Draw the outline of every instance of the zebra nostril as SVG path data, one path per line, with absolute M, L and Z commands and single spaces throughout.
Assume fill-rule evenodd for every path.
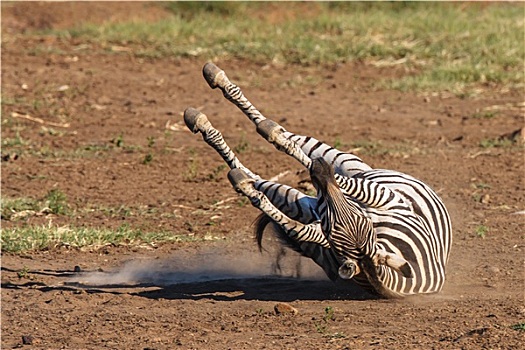
M 354 277 L 358 272 L 358 267 L 356 263 L 350 260 L 347 260 L 340 266 L 338 272 L 339 276 L 343 279 L 350 279 Z

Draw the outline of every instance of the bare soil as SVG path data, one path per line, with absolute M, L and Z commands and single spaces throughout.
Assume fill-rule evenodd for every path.
M 523 92 L 482 86 L 483 93 L 466 99 L 450 95 L 376 91 L 370 87 L 379 77 L 403 75 L 401 68 L 378 69 L 362 63 L 318 67 L 276 66 L 226 59 L 216 62 L 262 111 L 291 131 L 307 134 L 356 152 L 373 167 L 396 169 L 418 177 L 434 187 L 442 197 L 453 217 L 454 239 L 445 289 L 437 295 L 392 301 L 376 299 L 357 290 L 348 290 L 325 279 L 309 262 L 287 253 L 281 274 L 272 269 L 277 249 L 259 255 L 249 226 L 259 213 L 235 194 L 228 183 L 221 159 L 199 137 L 187 131 L 182 120 L 182 111 L 189 105 L 203 110 L 236 150 L 246 165 L 267 179 L 286 170 L 298 171 L 300 166 L 265 143 L 256 133 L 249 121 L 217 92 L 209 89 L 201 75 L 203 61 L 194 59 L 144 59 L 125 52 L 103 53 L 88 44 L 45 37 L 21 37 L 16 34 L 33 27 L 67 27 L 78 10 L 63 5 L 13 3 L 2 6 L 2 140 L 15 139 L 17 134 L 29 144 L 18 155 L 10 148 L 2 149 L 2 196 L 41 198 L 54 187 L 66 194 L 70 214 L 33 216 L 21 221 L 1 220 L 4 228 L 29 224 L 118 228 L 123 225 L 146 230 L 168 230 L 191 239 L 187 242 L 152 245 L 111 245 L 81 249 L 64 246 L 20 254 L 2 253 L 2 348 L 65 349 L 510 349 L 523 348 L 525 333 L 510 326 L 525 322 L 524 281 L 523 181 L 524 169 L 523 148 L 518 145 L 480 148 L 480 141 L 502 137 L 523 127 Z M 149 4 L 115 4 L 78 3 L 87 19 L 103 21 L 109 11 L 116 19 L 141 15 Z M 298 312 L 275 313 L 277 303 L 286 303 Z M 43 43 L 63 51 L 35 52 L 32 48 Z M 482 225 L 489 229 L 482 238 L 475 230 Z M 44 123 L 25 119 L 19 115 L 41 118 Z M 484 110 L 493 111 L 493 117 L 482 117 Z M 293 175 L 287 181 L 298 184 Z

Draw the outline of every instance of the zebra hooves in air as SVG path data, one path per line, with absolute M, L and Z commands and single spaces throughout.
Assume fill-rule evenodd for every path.
M 184 115 L 184 120 L 186 125 L 194 134 L 200 131 L 203 131 L 203 128 L 206 122 L 210 123 L 209 122 L 206 115 L 194 108 L 189 107 L 185 110 Z
M 203 75 L 209 86 L 213 89 L 220 87 L 224 87 L 225 80 L 226 76 L 223 70 L 222 70 L 214 64 L 208 61 L 203 68 Z
M 273 121 L 268 119 L 265 119 L 258 124 L 256 130 L 258 134 L 259 134 L 265 139 L 271 143 L 272 143 L 276 140 L 278 135 L 283 132 L 283 128 L 280 125 Z
M 189 108 L 183 113 L 186 126 L 194 133 L 201 133 L 205 142 L 215 149 L 232 170 L 227 175 L 235 190 L 248 198 L 253 206 L 266 215 L 256 225 L 256 233 L 259 243 L 267 223 L 274 222 L 274 227 L 283 238 L 283 244 L 312 259 L 332 279 L 351 279 L 366 289 L 388 298 L 414 294 L 439 292 L 445 281 L 445 271 L 449 256 L 452 238 L 450 217 L 444 204 L 436 193 L 425 183 L 406 174 L 386 169 L 374 169 L 354 154 L 340 151 L 310 136 L 294 134 L 266 117 L 245 97 L 240 88 L 230 81 L 225 72 L 212 63 L 207 63 L 203 68 L 202 74 L 211 88 L 220 88 L 225 98 L 239 108 L 257 128 L 257 132 L 278 150 L 289 155 L 308 169 L 317 191 L 316 197 L 308 195 L 295 188 L 281 184 L 274 180 L 264 180 L 243 165 L 225 141 L 223 135 L 215 128 L 204 114 L 193 108 Z M 314 159 L 322 159 L 332 168 L 331 178 L 335 176 L 337 185 L 324 189 L 324 183 L 316 182 L 316 168 L 311 169 Z
M 228 178 L 230 182 L 236 191 L 244 193 L 246 191 L 242 191 L 242 188 L 247 185 L 246 184 L 255 182 L 254 181 L 254 179 L 249 176 L 246 172 L 240 169 L 236 168 L 232 169 L 228 172 Z

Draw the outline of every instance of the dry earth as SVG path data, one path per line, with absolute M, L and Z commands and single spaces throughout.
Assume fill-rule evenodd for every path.
M 398 301 L 378 300 L 354 290 L 349 291 L 324 279 L 310 263 L 287 254 L 284 276 L 271 275 L 275 251 L 259 255 L 249 226 L 258 213 L 233 193 L 220 159 L 202 140 L 185 129 L 181 112 L 190 105 L 205 112 L 231 145 L 236 146 L 245 165 L 268 178 L 288 169 L 299 170 L 299 166 L 261 140 L 247 119 L 217 92 L 209 89 L 200 74 L 203 61 L 188 59 L 142 59 L 126 53 L 102 54 L 93 47 L 46 37 L 20 38 L 15 34 L 29 27 L 57 27 L 69 25 L 76 10 L 40 5 L 28 8 L 21 2 L 2 7 L 2 139 L 19 137 L 30 142 L 30 150 L 15 156 L 2 149 L 2 196 L 42 198 L 53 187 L 65 192 L 72 215 L 30 217 L 23 222 L 2 220 L 3 228 L 26 224 L 119 228 L 122 224 L 151 231 L 161 229 L 190 237 L 191 241 L 153 246 L 108 246 L 83 249 L 56 247 L 40 252 L 2 255 L 2 348 L 55 349 L 296 349 L 522 349 L 525 333 L 510 326 L 525 322 L 524 289 L 524 249 L 523 212 L 523 148 L 518 145 L 482 148 L 479 142 L 515 132 L 523 126 L 523 92 L 484 87 L 479 95 L 463 99 L 445 94 L 422 94 L 372 90 L 370 86 L 378 77 L 402 75 L 401 69 L 375 69 L 363 63 L 315 67 L 261 65 L 244 61 L 222 60 L 217 62 L 265 114 L 275 119 L 293 132 L 308 134 L 355 151 L 372 166 L 400 170 L 424 180 L 439 192 L 453 216 L 454 240 L 446 286 L 441 294 Z M 115 4 L 113 13 L 116 20 L 142 12 L 142 5 Z M 106 18 L 99 4 L 79 4 L 92 22 Z M 35 45 L 45 43 L 67 53 L 30 53 Z M 274 307 L 279 302 L 290 304 L 298 313 L 275 314 Z M 489 229 L 483 238 L 475 232 L 481 224 Z M 19 117 L 26 114 L 43 120 L 44 124 Z M 495 112 L 494 118 L 479 118 L 486 110 Z M 153 160 L 143 162 L 149 153 Z

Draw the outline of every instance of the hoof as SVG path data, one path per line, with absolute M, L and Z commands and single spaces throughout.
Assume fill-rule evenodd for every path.
M 238 191 L 240 191 L 242 186 L 246 184 L 247 183 L 253 183 L 254 181 L 246 172 L 238 168 L 233 168 L 235 169 L 231 169 L 228 173 L 228 178 L 233 187 Z
M 268 141 L 272 142 L 274 139 L 273 135 L 275 130 L 277 129 L 281 130 L 282 129 L 280 125 L 273 121 L 268 119 L 265 119 L 258 124 L 256 129 L 259 134 Z
M 200 131 L 200 126 L 204 124 L 208 120 L 205 114 L 202 113 L 196 109 L 190 107 L 185 110 L 184 115 L 184 119 L 186 126 L 194 133 L 198 133 L 196 132 Z
M 204 65 L 203 70 L 203 75 L 205 79 L 211 88 L 213 89 L 219 86 L 217 79 L 216 79 L 221 73 L 224 74 L 224 71 L 223 71 L 218 67 L 214 64 L 210 62 L 209 62 Z

